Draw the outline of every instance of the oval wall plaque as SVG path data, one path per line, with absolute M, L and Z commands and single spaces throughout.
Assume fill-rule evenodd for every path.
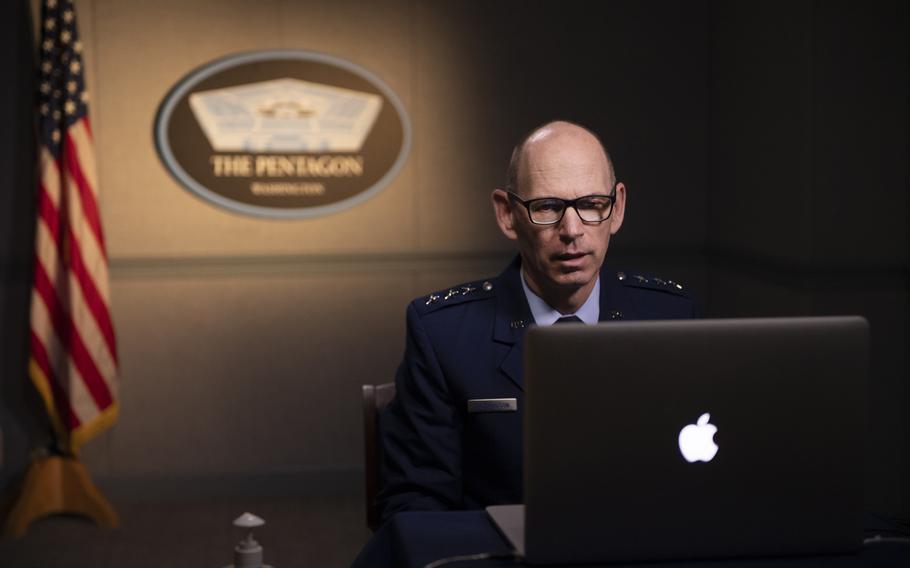
M 411 144 L 410 123 L 401 101 L 383 81 L 364 68 L 332 55 L 300 50 L 272 50 L 235 54 L 209 63 L 191 72 L 174 86 L 158 108 L 153 134 L 160 158 L 171 174 L 187 189 L 207 201 L 238 213 L 275 218 L 306 218 L 333 213 L 361 203 L 383 189 L 397 175 L 406 160 Z

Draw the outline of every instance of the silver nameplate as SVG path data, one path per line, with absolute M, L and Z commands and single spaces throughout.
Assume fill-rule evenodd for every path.
M 467 402 L 467 409 L 468 413 L 497 412 L 513 412 L 517 411 L 517 398 L 491 398 L 489 399 L 469 399 Z

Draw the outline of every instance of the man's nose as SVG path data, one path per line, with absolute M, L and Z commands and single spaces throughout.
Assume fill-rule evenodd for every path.
M 560 222 L 560 236 L 566 240 L 573 240 L 581 236 L 583 232 L 583 228 L 584 224 L 578 212 L 574 206 L 570 206 L 564 213 L 563 217 Z

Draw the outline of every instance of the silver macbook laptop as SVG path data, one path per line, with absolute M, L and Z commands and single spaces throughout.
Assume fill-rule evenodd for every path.
M 564 325 L 529 329 L 525 345 L 524 505 L 488 507 L 491 518 L 528 563 L 608 562 L 741 556 L 837 553 L 859 549 L 862 541 L 862 489 L 865 395 L 868 366 L 868 324 L 861 316 L 633 322 L 620 322 L 594 326 Z

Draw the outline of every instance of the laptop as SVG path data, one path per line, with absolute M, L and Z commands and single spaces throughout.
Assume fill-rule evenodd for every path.
M 866 382 L 868 370 L 868 323 L 859 316 L 831 317 L 693 320 L 608 323 L 594 326 L 572 324 L 528 329 L 525 345 L 524 504 L 487 507 L 488 515 L 527 563 L 545 564 L 840 553 L 857 550 L 862 544 L 862 488 Z

